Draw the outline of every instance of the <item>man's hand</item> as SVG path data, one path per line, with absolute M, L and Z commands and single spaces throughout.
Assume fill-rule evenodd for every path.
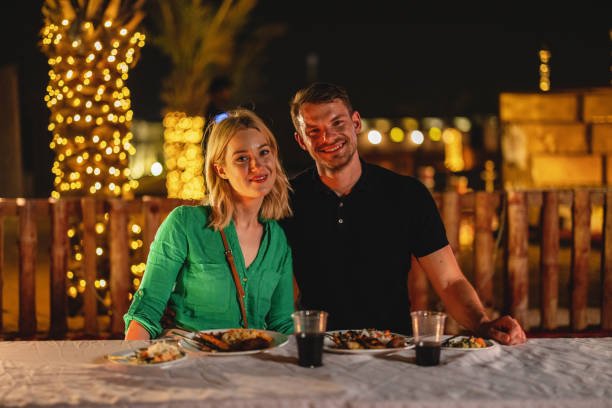
M 478 335 L 485 337 L 490 338 L 504 345 L 514 345 L 521 344 L 526 342 L 526 335 L 519 322 L 510 316 L 506 315 L 494 320 L 485 322 L 481 324 L 478 330 Z

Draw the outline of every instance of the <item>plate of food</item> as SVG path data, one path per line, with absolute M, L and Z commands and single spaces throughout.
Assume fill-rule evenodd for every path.
M 356 330 L 346 330 L 330 331 L 325 334 L 323 349 L 328 352 L 346 354 L 374 354 L 395 352 L 413 348 L 412 339 L 399 334 L 393 333 L 388 330 L 383 331 L 374 329 L 360 329 Z
M 485 339 L 481 337 L 469 336 L 457 336 L 442 343 L 442 348 L 445 349 L 450 350 L 473 351 L 489 349 L 497 347 L 497 343 L 489 339 Z
M 136 350 L 126 350 L 113 353 L 107 355 L 106 359 L 113 363 L 130 365 L 156 367 L 167 367 L 172 366 L 186 359 L 187 355 L 177 341 L 168 340 L 152 341 L 149 346 L 140 348 Z
M 251 329 L 215 329 L 196 332 L 187 332 L 180 335 L 179 343 L 187 349 L 213 356 L 232 356 L 252 354 L 266 351 L 283 346 L 288 343 L 288 336 L 278 332 L 265 330 Z

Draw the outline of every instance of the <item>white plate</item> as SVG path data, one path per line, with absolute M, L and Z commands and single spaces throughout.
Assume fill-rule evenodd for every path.
M 328 352 L 334 353 L 345 354 L 377 354 L 390 353 L 397 352 L 409 349 L 414 348 L 411 337 L 407 337 L 396 333 L 391 333 L 397 336 L 404 337 L 408 343 L 405 347 L 399 348 L 368 349 L 345 349 L 336 347 L 335 343 L 328 336 L 324 337 L 324 342 L 323 349 Z M 338 330 L 336 331 L 328 331 L 327 334 L 331 334 L 342 333 L 350 330 Z M 355 331 L 361 331 L 360 330 L 352 330 Z
M 490 339 L 485 339 L 486 344 L 487 342 L 487 347 L 479 348 L 466 348 L 446 346 L 443 346 L 442 349 L 446 350 L 469 351 L 476 351 L 489 350 L 498 347 L 498 344 L 494 341 Z M 460 341 L 464 339 L 467 339 L 471 336 L 459 336 L 452 339 L 451 342 Z
M 184 353 L 176 359 L 168 361 L 157 363 L 147 363 L 137 359 L 136 356 L 136 350 L 123 350 L 106 355 L 106 359 L 113 363 L 120 364 L 137 366 L 144 367 L 152 367 L 165 368 L 173 366 L 181 363 L 187 359 L 187 355 Z
M 229 351 L 225 352 L 219 351 L 204 351 L 196 348 L 186 341 L 179 339 L 179 344 L 186 349 L 202 354 L 212 356 L 239 356 L 259 353 L 268 351 L 278 347 L 281 347 L 288 343 L 288 336 L 279 332 L 256 329 L 259 331 L 267 334 L 273 339 L 272 346 L 264 349 L 249 350 L 241 351 Z M 202 333 L 214 333 L 223 332 L 231 329 L 213 329 L 211 330 L 207 330 L 199 331 Z M 185 334 L 190 338 L 194 338 L 194 333 L 188 332 Z

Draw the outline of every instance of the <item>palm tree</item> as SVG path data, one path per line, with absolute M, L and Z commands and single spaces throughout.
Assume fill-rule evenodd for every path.
M 159 32 L 153 41 L 172 61 L 172 71 L 163 84 L 162 99 L 165 104 L 164 131 L 164 149 L 167 170 L 166 183 L 169 197 L 176 197 L 186 199 L 200 199 L 204 198 L 203 161 L 200 144 L 202 140 L 205 123 L 204 113 L 209 103 L 208 91 L 212 79 L 217 75 L 228 71 L 231 63 L 236 60 L 237 38 L 241 31 L 247 24 L 250 13 L 256 4 L 256 0 L 222 0 L 220 4 L 215 2 L 198 0 L 177 0 L 173 1 L 157 0 Z
M 42 9 L 45 24 L 41 31 L 41 49 L 48 57 L 50 79 L 45 100 L 51 112 L 49 130 L 54 134 L 50 146 L 57 155 L 51 171 L 55 174 L 53 197 L 58 198 L 62 195 L 121 196 L 130 195 L 138 183 L 134 180 L 129 180 L 128 157 L 135 152 L 131 144 L 132 134 L 130 130 L 133 113 L 131 109 L 130 92 L 125 84 L 130 70 L 138 62 L 140 48 L 144 45 L 145 35 L 136 30 L 144 16 L 142 8 L 145 0 L 78 0 L 45 0 Z

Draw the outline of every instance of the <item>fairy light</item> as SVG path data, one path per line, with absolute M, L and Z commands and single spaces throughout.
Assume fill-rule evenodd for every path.
M 130 71 L 138 61 L 146 37 L 136 29 L 144 16 L 141 4 L 122 0 L 110 2 L 78 2 L 46 0 L 43 2 L 44 26 L 40 32 L 40 45 L 49 62 L 48 81 L 44 101 L 50 111 L 49 131 L 53 133 L 49 146 L 56 153 L 52 168 L 54 188 L 50 195 L 55 198 L 70 196 L 116 197 L 132 198 L 137 182 L 130 180 L 129 157 L 136 152 L 129 142 L 132 137 L 130 130 L 133 115 L 129 90 L 126 85 Z M 85 280 L 83 262 L 85 251 L 83 244 L 84 228 L 82 223 L 73 223 L 67 231 L 70 247 L 68 270 L 66 274 L 69 309 L 75 314 L 81 306 L 80 297 L 88 283 L 99 290 L 99 300 L 108 308 L 111 302 L 108 286 L 108 213 L 95 215 L 95 251 L 98 277 L 94 280 Z M 133 265 L 140 265 L 143 250 L 139 246 L 133 253 Z M 141 236 L 133 236 L 130 241 L 139 241 Z
M 97 14 L 89 10 L 79 10 L 75 3 L 66 2 L 57 7 L 48 0 L 44 4 L 45 24 L 40 33 L 42 51 L 48 57 L 49 71 L 49 82 L 46 89 L 45 102 L 51 113 L 48 129 L 57 135 L 49 146 L 55 152 L 62 176 L 55 171 L 53 197 L 89 195 L 99 197 L 133 196 L 133 185 L 121 170 L 128 167 L 130 155 L 134 154 L 134 148 L 125 148 L 121 143 L 114 149 L 109 150 L 99 144 L 100 140 L 111 143 L 113 133 L 127 134 L 131 126 L 131 106 L 130 93 L 125 83 L 130 71 L 136 64 L 146 37 L 136 29 L 142 17 L 137 11 L 129 7 L 119 7 L 110 19 L 103 1 Z M 80 182 L 71 182 L 68 178 L 75 171 L 82 175 Z M 102 172 L 85 171 L 95 161 Z M 111 175 L 106 169 L 112 167 L 119 169 L 118 175 Z M 77 159 L 65 159 L 75 155 Z M 60 138 L 66 143 L 57 143 Z
M 182 112 L 170 112 L 163 118 L 164 134 L 164 153 L 167 171 L 166 185 L 169 198 L 191 199 L 198 200 L 204 198 L 204 180 L 202 174 L 204 161 L 201 149 L 204 125 L 204 119 L 199 116 L 189 116 Z
M 550 79 L 550 68 L 549 64 L 551 56 L 551 52 L 546 47 L 542 47 L 539 51 L 539 79 L 539 89 L 544 92 L 550 91 L 551 84 Z

